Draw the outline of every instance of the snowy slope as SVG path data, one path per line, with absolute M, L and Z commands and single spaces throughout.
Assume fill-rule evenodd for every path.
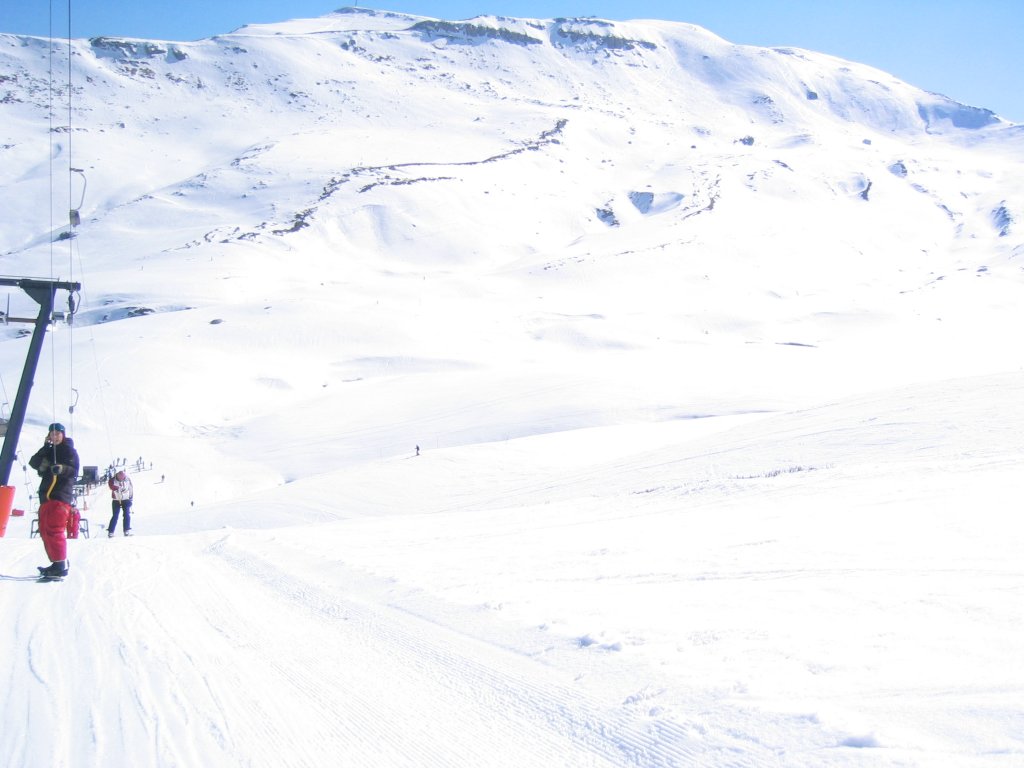
M 345 8 L 322 18 L 254 25 L 199 43 L 104 39 L 53 42 L 0 34 L 0 272 L 83 282 L 76 322 L 51 330 L 20 446 L 27 457 L 55 417 L 68 423 L 86 465 L 138 457 L 136 538 L 107 540 L 104 492 L 87 500 L 93 538 L 71 542 L 72 576 L 60 586 L 3 581 L 0 590 L 11 657 L 0 749 L 6 765 L 528 766 L 1011 765 L 1024 761 L 1021 572 L 1022 355 L 1012 336 L 1023 320 L 1024 132 L 987 111 L 923 92 L 869 67 L 806 51 L 737 47 L 696 26 L 650 21 L 478 19 L 456 22 Z M 27 516 L 10 522 L 0 572 L 24 576 L 44 561 Z M 10 403 L 25 354 L 24 325 L 2 330 L 0 373 Z M 35 479 L 17 465 L 17 505 L 32 510 Z M 32 302 L 13 291 L 10 315 L 32 314 Z M 67 208 L 81 205 L 82 223 L 68 240 Z

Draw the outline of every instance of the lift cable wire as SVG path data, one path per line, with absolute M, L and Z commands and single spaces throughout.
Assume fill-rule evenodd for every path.
M 56 243 L 62 241 L 68 244 L 68 281 L 74 281 L 74 265 L 75 227 L 80 220 L 78 213 L 84 200 L 85 190 L 84 172 L 73 167 L 73 66 L 72 15 L 71 0 L 67 0 L 66 71 L 66 127 L 55 125 L 58 118 L 57 93 L 64 90 L 64 82 L 58 85 L 57 58 L 59 47 L 55 42 L 54 27 L 54 4 L 51 0 L 48 48 L 49 73 L 50 199 L 50 233 L 57 233 L 56 219 L 57 176 L 64 171 L 63 163 L 57 168 L 57 136 L 63 132 L 65 139 L 65 151 L 58 154 L 67 160 L 67 229 L 60 235 L 53 234 L 50 239 L 49 272 L 51 281 L 56 281 L 58 272 Z M 63 422 L 63 417 L 58 417 L 60 401 L 77 393 L 74 388 L 73 315 L 77 308 L 75 296 L 69 296 L 67 313 L 54 313 L 53 320 L 66 319 L 68 326 L 66 361 L 57 358 L 63 358 L 63 352 L 59 353 L 57 334 L 52 332 L 49 339 L 51 374 L 51 412 L 53 422 Z M 80 203 L 74 206 L 74 178 L 76 173 L 82 175 L 83 183 Z M 74 408 L 72 404 L 68 409 L 69 421 L 73 421 Z M 65 363 L 65 374 L 60 376 L 61 362 Z M 52 295 L 54 307 L 56 297 Z
M 68 205 L 69 209 L 68 216 L 69 236 L 68 241 L 68 280 L 73 282 L 75 278 L 74 261 L 75 244 L 74 229 L 79 218 L 78 211 L 84 201 L 85 187 L 83 182 L 81 201 L 77 207 L 73 207 L 73 182 L 76 173 L 81 173 L 84 183 L 84 174 L 74 168 L 72 163 L 73 117 L 74 95 L 72 71 L 73 53 L 72 26 L 72 0 L 67 0 L 67 73 L 68 93 L 67 106 L 68 128 Z M 69 379 L 68 383 L 69 397 L 74 394 L 74 399 L 69 401 L 69 418 L 74 421 L 74 406 L 77 402 L 77 392 L 74 388 L 74 315 L 77 308 L 74 293 L 68 295 L 68 365 Z

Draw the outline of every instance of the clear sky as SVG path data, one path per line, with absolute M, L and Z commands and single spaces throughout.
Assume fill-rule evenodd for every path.
M 453 20 L 486 14 L 530 18 L 593 16 L 613 20 L 651 18 L 693 22 L 732 42 L 765 46 L 794 46 L 831 54 L 875 66 L 919 87 L 944 94 L 969 105 L 988 108 L 1007 119 L 1024 123 L 1024 0 L 629 0 L 377 0 L 347 4 Z M 0 0 L 0 32 L 65 38 L 69 35 L 78 38 L 104 35 L 187 41 L 229 32 L 243 25 L 323 15 L 346 5 L 343 0 L 67 0 Z

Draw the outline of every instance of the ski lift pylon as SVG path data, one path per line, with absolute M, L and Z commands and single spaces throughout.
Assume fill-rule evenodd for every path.
M 74 293 L 81 289 L 80 283 L 64 281 L 30 278 L 0 278 L 0 285 L 20 287 L 39 305 L 39 312 L 35 320 L 6 317 L 7 321 L 31 322 L 35 326 L 19 386 L 12 409 L 0 455 L 0 486 L 7 486 L 17 450 L 17 441 L 22 428 L 27 410 L 28 399 L 32 388 L 46 330 L 53 320 L 55 295 L 58 290 L 65 290 Z

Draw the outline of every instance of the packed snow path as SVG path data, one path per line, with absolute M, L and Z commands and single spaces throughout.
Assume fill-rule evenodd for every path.
M 71 576 L 60 585 L 0 580 L 0 601 L 10 658 L 0 709 L 1 764 L 31 768 L 134 764 L 184 766 L 556 766 L 979 766 L 998 768 L 1019 764 L 1022 702 L 1020 549 L 1024 533 L 1017 502 L 1024 490 L 1020 373 L 878 393 L 795 413 L 715 420 L 568 433 L 372 463 L 216 507 L 137 517 L 135 538 L 102 536 L 102 505 L 90 512 L 97 537 L 71 542 Z M 32 574 L 43 549 L 21 517 L 2 542 L 4 575 Z M 345 488 L 345 507 L 330 514 L 325 489 Z
M 726 734 L 711 735 L 655 720 L 593 695 L 564 669 L 515 648 L 494 644 L 397 607 L 354 596 L 344 587 L 357 585 L 364 596 L 369 584 L 339 564 L 330 578 L 290 574 L 232 542 L 237 534 L 87 542 L 63 584 L 7 583 L 2 601 L 19 648 L 28 651 L 27 664 L 13 663 L 5 688 L 7 722 L 0 761 L 23 768 L 113 764 L 291 766 L 583 766 L 764 765 L 773 761 L 769 752 L 751 751 L 749 742 L 728 760 L 711 759 L 710 753 L 737 750 L 737 739 Z M 47 746 L 29 741 L 39 733 L 53 734 Z

